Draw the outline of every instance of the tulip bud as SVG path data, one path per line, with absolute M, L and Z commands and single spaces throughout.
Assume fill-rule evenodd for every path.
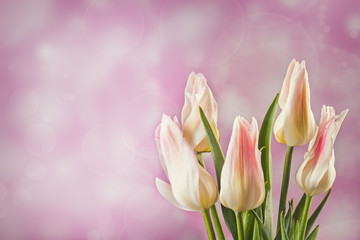
M 258 128 L 256 119 L 253 117 L 251 125 L 245 119 L 238 116 L 234 122 L 232 134 L 227 153 L 225 163 L 224 163 L 221 175 L 221 181 L 220 200 L 223 205 L 237 212 L 241 212 L 256 208 L 261 205 L 264 200 L 265 192 L 265 188 L 263 172 L 261 165 L 261 152 L 257 149 L 258 133 Z
M 192 147 L 183 136 L 180 126 L 176 118 L 173 120 L 168 116 L 163 115 L 161 123 L 156 130 L 155 137 L 159 151 L 161 164 L 169 180 L 170 184 L 156 178 L 156 186 L 163 197 L 177 207 L 185 210 L 198 211 L 202 211 L 211 207 L 217 201 L 218 195 L 217 187 L 213 179 L 199 163 Z
M 335 159 L 333 146 L 336 136 L 345 117 L 348 111 L 348 110 L 343 111 L 340 115 L 335 115 L 335 110 L 331 107 L 323 106 L 320 123 L 315 136 L 309 144 L 308 150 L 304 156 L 304 160 L 300 166 L 296 173 L 296 181 L 299 187 L 308 195 L 312 196 L 320 194 L 328 190 L 332 185 L 335 179 L 336 174 L 334 164 Z
M 287 71 L 279 97 L 279 104 L 282 111 L 275 122 L 274 131 L 275 136 L 278 142 L 292 146 L 300 146 L 309 142 L 315 134 L 316 126 L 313 114 L 311 110 L 310 101 L 310 92 L 308 80 L 308 76 L 304 60 L 301 64 L 294 59 L 290 64 Z
M 217 104 L 210 89 L 207 84 L 207 81 L 204 76 L 200 73 L 196 74 L 192 72 L 189 77 L 185 90 L 185 103 L 182 110 L 182 124 L 184 136 L 196 152 L 203 152 L 210 151 L 210 146 L 206 134 L 205 130 L 202 123 L 199 111 L 199 106 L 204 110 L 205 115 L 209 121 L 215 134 L 218 139 L 219 135 L 217 128 L 218 113 L 217 112 Z

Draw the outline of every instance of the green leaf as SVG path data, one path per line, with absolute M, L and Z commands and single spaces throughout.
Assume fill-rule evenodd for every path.
M 294 226 L 292 219 L 293 203 L 293 199 L 291 199 L 291 201 L 289 203 L 289 208 L 287 214 L 286 214 L 284 223 L 285 229 L 286 232 L 288 237 L 291 236 L 293 229 L 293 224 Z M 281 229 L 281 224 L 280 226 L 280 230 L 276 235 L 275 240 L 279 240 L 283 239 Z M 280 221 L 280 218 L 279 219 Z
M 285 213 L 281 212 L 280 221 L 280 225 L 281 239 L 284 240 L 289 240 L 285 227 L 285 219 L 284 214 Z
M 307 240 L 316 240 L 317 235 L 319 227 L 319 225 L 315 227 L 315 228 L 306 239 Z
M 243 218 L 244 226 L 244 231 L 245 239 L 259 240 L 260 238 L 258 226 L 254 216 L 250 211 L 247 211 L 242 214 Z M 261 210 L 260 211 L 261 213 Z
M 253 236 L 252 240 L 260 240 L 260 234 L 258 225 L 256 221 L 254 223 Z
M 206 132 L 209 143 L 211 148 L 211 152 L 213 159 L 215 168 L 219 192 L 220 192 L 220 186 L 221 172 L 224 162 L 225 159 L 220 144 L 215 135 L 208 120 L 205 115 L 201 107 L 199 107 L 200 115 Z M 235 213 L 230 209 L 225 207 L 226 206 L 221 205 L 222 210 L 224 219 L 227 226 L 234 239 L 237 239 L 237 230 Z
M 289 208 L 287 213 L 285 217 L 285 226 L 286 230 L 289 234 L 287 235 L 290 235 L 291 231 L 291 223 L 292 219 L 293 203 L 293 199 L 291 199 L 291 201 L 289 203 Z
M 280 195 L 278 213 L 278 218 L 276 232 L 280 231 L 280 216 L 281 212 L 286 210 L 287 196 L 288 192 L 289 182 L 291 167 L 292 155 L 294 147 L 292 146 L 287 146 L 287 148 L 285 158 L 283 173 L 281 188 Z
M 300 230 L 300 224 L 298 220 L 294 221 L 294 223 L 297 223 L 295 225 L 293 239 L 298 239 L 299 234 Z
M 304 206 L 306 197 L 306 194 L 304 193 L 297 206 L 295 209 L 293 216 L 294 221 L 296 221 L 300 219 L 301 214 L 303 211 Z
M 310 209 L 312 200 L 312 196 L 308 195 L 306 195 L 305 202 L 304 206 L 303 211 L 299 220 L 300 225 L 299 228 L 299 236 L 298 234 L 299 239 L 304 240 L 306 235 L 306 231 L 308 219 Z
M 256 220 L 258 224 L 258 226 L 262 234 L 262 236 L 264 240 L 271 240 L 272 237 L 271 236 L 267 229 L 265 227 L 260 218 L 253 209 L 252 211 L 251 209 L 251 211 L 255 217 Z
M 332 189 L 330 187 L 330 189 L 327 193 L 322 201 L 313 213 L 309 219 L 307 225 L 306 233 L 305 236 L 308 236 L 309 232 L 310 232 L 312 227 L 321 211 L 327 200 L 330 194 Z
M 244 212 L 243 212 L 242 216 L 243 216 L 244 227 L 244 231 L 245 239 L 253 239 L 254 225 L 254 221 L 255 219 L 253 215 L 248 211 Z
M 271 104 L 266 113 L 261 126 L 259 134 L 258 149 L 262 150 L 261 158 L 262 168 L 264 173 L 265 189 L 265 196 L 264 201 L 262 205 L 262 213 L 264 220 L 264 224 L 266 228 L 270 233 L 271 237 L 273 234 L 273 215 L 272 192 L 272 170 L 271 147 L 271 140 L 273 128 L 273 125 L 277 108 L 278 99 L 280 94 L 277 94 Z

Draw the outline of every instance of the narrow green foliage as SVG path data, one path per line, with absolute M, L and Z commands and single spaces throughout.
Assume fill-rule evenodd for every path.
M 293 216 L 294 221 L 295 220 L 299 220 L 300 217 L 304 207 L 305 202 L 306 194 L 304 193 L 297 206 L 295 209 Z
M 271 141 L 273 126 L 274 121 L 277 108 L 278 99 L 280 94 L 277 94 L 271 104 L 266 113 L 259 133 L 258 148 L 262 151 L 261 158 L 262 168 L 264 173 L 265 189 L 265 196 L 263 204 L 261 206 L 262 210 L 262 214 L 261 218 L 264 219 L 264 224 L 266 228 L 270 233 L 271 237 L 273 234 L 273 217 L 272 194 L 272 170 L 271 147 Z
M 252 240 L 260 240 L 260 233 L 257 221 L 255 221 L 254 224 L 253 235 Z
M 242 212 L 235 212 L 236 217 L 237 229 L 238 236 L 238 240 L 247 240 L 245 239 L 244 226 Z
M 285 232 L 288 238 L 293 239 L 291 237 L 293 233 L 293 226 L 294 224 L 292 219 L 293 203 L 293 199 L 291 199 L 291 200 L 289 203 L 289 208 L 287 213 L 285 217 L 284 218 L 284 226 Z M 280 230 L 276 235 L 275 240 L 282 240 L 283 238 L 283 233 L 280 228 Z M 282 227 L 281 225 L 279 226 Z M 279 223 L 281 224 L 281 222 Z
M 289 240 L 285 226 L 285 221 L 284 212 L 281 212 L 280 219 L 280 225 L 281 239 L 284 240 Z
M 270 234 L 265 227 L 259 216 L 258 216 L 254 210 L 251 210 L 251 211 L 255 218 L 258 224 L 258 226 L 260 230 L 262 237 L 265 240 L 271 240 L 272 238 Z
M 205 169 L 206 169 L 205 163 L 204 162 L 203 153 L 202 152 L 198 153 L 200 152 L 197 153 L 197 158 L 200 165 Z
M 316 239 L 319 227 L 319 225 L 315 227 L 315 228 L 306 239 L 307 240 L 315 240 Z
M 285 227 L 288 233 L 290 234 L 292 217 L 293 207 L 293 199 L 291 199 L 291 201 L 289 203 L 289 208 L 287 213 L 285 217 Z
M 210 208 L 211 212 L 211 213 L 215 227 L 219 240 L 225 240 L 225 238 L 221 223 L 218 215 L 216 205 L 214 205 Z
M 304 240 L 305 238 L 305 236 L 307 225 L 309 213 L 312 200 L 312 196 L 306 195 L 305 202 L 304 206 L 303 211 L 299 220 L 300 223 L 298 239 L 300 240 Z
M 220 189 L 221 172 L 225 159 L 224 155 L 221 148 L 220 144 L 215 135 L 208 120 L 207 119 L 201 107 L 199 107 L 200 115 L 206 132 L 207 136 L 211 149 L 212 156 L 214 161 L 218 186 Z
M 315 222 L 322 209 L 326 202 L 330 194 L 332 189 L 330 187 L 330 189 L 327 193 L 324 198 L 308 220 L 306 232 L 305 236 L 308 236 L 311 230 L 311 229 Z
M 249 211 L 245 211 L 247 212 L 243 212 L 243 214 L 244 230 L 245 239 L 253 239 L 254 228 L 255 226 L 254 222 L 255 218 Z
M 298 220 L 297 220 L 295 221 L 294 222 L 295 226 L 293 235 L 293 239 L 300 239 L 298 238 L 300 229 L 300 224 Z
M 290 175 L 291 167 L 292 156 L 293 148 L 295 147 L 289 146 L 288 145 L 286 153 L 284 166 L 283 173 L 281 189 L 279 204 L 278 216 L 277 231 L 277 233 L 280 229 L 280 216 L 281 212 L 286 210 L 286 206 L 288 189 Z
M 199 107 L 200 114 L 209 142 L 216 172 L 217 181 L 218 185 L 219 192 L 220 190 L 221 171 L 225 160 L 220 144 L 215 135 L 208 120 L 207 119 L 201 107 Z M 226 224 L 234 239 L 237 239 L 237 233 L 236 220 L 234 212 L 230 209 L 225 207 L 226 206 L 221 205 L 222 210 L 224 219 Z
M 215 234 L 211 220 L 210 213 L 209 214 L 209 209 L 205 209 L 202 213 L 204 220 L 208 236 L 208 239 L 211 240 L 216 240 Z

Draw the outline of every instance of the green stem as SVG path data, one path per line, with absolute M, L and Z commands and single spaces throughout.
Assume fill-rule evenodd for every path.
M 244 229 L 243 219 L 242 216 L 242 212 L 235 212 L 236 218 L 237 228 L 238 236 L 238 240 L 245 240 Z
M 213 219 L 217 234 L 219 238 L 219 240 L 225 240 L 225 237 L 223 231 L 218 215 L 217 210 L 215 205 L 214 205 L 209 209 L 211 210 L 211 214 Z M 204 161 L 203 154 L 204 153 L 199 152 L 197 152 L 197 157 L 200 164 L 205 170 L 206 168 Z M 211 219 L 210 222 L 211 224 Z
M 225 240 L 225 238 L 221 223 L 219 218 L 217 210 L 216 205 L 214 205 L 210 208 L 212 216 L 216 230 L 218 238 L 220 239 L 218 240 Z
M 308 218 L 309 213 L 312 200 L 312 196 L 306 195 L 304 208 L 299 221 L 300 225 L 299 240 L 303 240 L 305 239 L 305 235 L 307 226 Z
M 280 228 L 280 220 L 281 212 L 285 213 L 287 198 L 288 189 L 289 181 L 291 167 L 291 163 L 293 148 L 295 147 L 291 146 L 287 146 L 287 149 L 285 159 L 283 174 L 282 182 L 280 199 L 279 204 L 278 216 L 277 225 L 277 232 L 279 232 Z
M 215 234 L 211 220 L 210 216 L 209 209 L 205 209 L 202 213 L 204 220 L 207 231 L 208 239 L 211 240 L 216 240 Z
M 201 153 L 197 152 L 197 157 L 200 164 L 205 170 L 206 168 L 204 161 L 203 154 L 204 153 L 200 152 Z

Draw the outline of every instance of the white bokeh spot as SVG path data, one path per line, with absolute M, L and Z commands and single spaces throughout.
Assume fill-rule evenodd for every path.
M 29 117 L 35 113 L 38 109 L 39 105 L 39 98 L 35 91 L 31 89 L 25 88 L 17 88 L 11 95 L 10 100 L 10 104 L 11 110 L 15 116 L 22 117 Z
M 124 0 L 119 1 L 93 1 L 86 10 L 84 18 L 84 28 L 85 36 L 89 43 L 96 48 L 97 51 L 106 55 L 120 55 L 125 54 L 134 49 L 138 44 L 143 36 L 144 28 L 144 16 L 142 10 L 139 6 L 136 1 Z
M 42 156 L 50 154 L 54 149 L 56 145 L 56 134 L 55 132 L 49 125 L 45 124 L 36 124 L 34 125 L 33 125 L 27 129 L 24 135 L 24 145 L 28 152 L 36 156 Z

